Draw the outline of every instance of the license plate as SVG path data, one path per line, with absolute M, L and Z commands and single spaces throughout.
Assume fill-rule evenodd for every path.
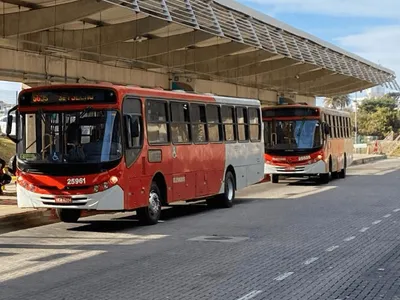
M 72 203 L 72 197 L 66 196 L 59 196 L 55 197 L 55 203 L 61 204 L 65 204 Z
M 285 170 L 295 170 L 295 167 L 286 167 Z

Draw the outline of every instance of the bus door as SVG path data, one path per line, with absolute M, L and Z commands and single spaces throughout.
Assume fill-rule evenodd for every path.
M 195 148 L 191 146 L 190 128 L 189 109 L 188 103 L 184 102 L 170 102 L 171 114 L 171 119 L 172 159 L 172 178 L 173 196 L 174 200 L 178 200 L 191 199 L 196 197 L 196 186 L 195 182 L 196 170 L 198 166 L 195 162 Z
M 142 187 L 149 185 L 143 173 L 145 160 L 141 159 L 140 156 L 143 146 L 144 135 L 143 124 L 142 104 L 140 99 L 131 97 L 126 97 L 123 102 L 123 123 L 124 125 L 123 130 L 125 142 L 125 160 L 126 168 L 125 179 L 127 182 L 123 185 L 126 187 L 125 196 L 125 208 L 129 209 L 137 206 L 143 204 L 144 201 L 147 201 L 148 193 L 142 193 Z M 143 154 L 142 157 L 146 157 Z

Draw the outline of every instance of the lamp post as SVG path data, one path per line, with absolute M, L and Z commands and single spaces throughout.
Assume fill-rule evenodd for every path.
M 357 134 L 358 130 L 357 125 L 357 116 L 358 104 L 356 99 L 355 104 L 355 145 L 357 142 Z

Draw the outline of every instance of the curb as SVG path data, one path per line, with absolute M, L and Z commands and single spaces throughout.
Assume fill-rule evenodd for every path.
M 3 216 L 0 216 L 0 234 L 12 231 L 40 226 L 57 222 L 58 221 L 51 217 L 51 211 L 47 209 L 42 209 L 40 210 L 32 210 L 24 212 L 19 213 L 15 213 Z
M 365 164 L 371 163 L 376 161 L 381 160 L 387 159 L 387 155 L 383 154 L 384 155 L 379 155 L 371 157 L 359 159 L 358 160 L 354 160 L 351 165 L 352 166 L 360 165 Z

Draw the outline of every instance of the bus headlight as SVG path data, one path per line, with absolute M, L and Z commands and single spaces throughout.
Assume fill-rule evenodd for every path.
M 318 155 L 317 158 L 317 160 L 322 160 L 323 156 L 322 158 L 322 155 Z
M 108 182 L 104 182 L 103 184 L 103 188 L 106 189 L 110 188 L 109 187 L 109 186 Z
M 111 176 L 110 180 L 108 181 L 113 185 L 114 185 L 118 182 L 118 178 L 115 176 Z
M 96 194 L 99 190 L 99 187 L 100 186 L 96 185 L 94 187 L 94 191 Z

